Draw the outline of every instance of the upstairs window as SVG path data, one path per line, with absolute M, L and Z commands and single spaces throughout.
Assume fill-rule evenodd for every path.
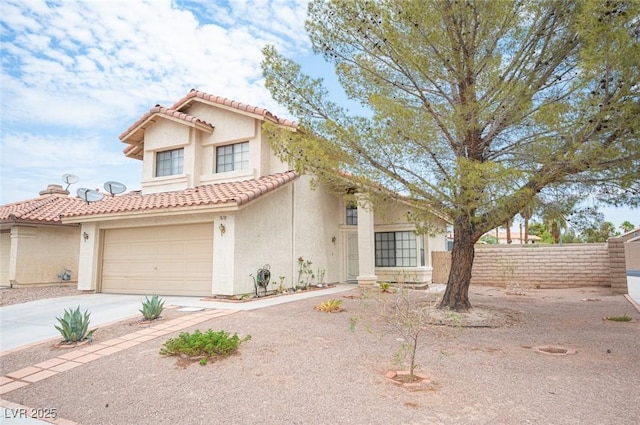
M 417 243 L 415 233 L 410 231 L 402 231 L 400 232 L 381 232 L 375 233 L 375 267 L 417 267 Z
M 346 225 L 357 225 L 358 223 L 358 213 L 357 206 L 355 205 L 348 205 L 346 208 Z
M 184 149 L 180 148 L 156 153 L 156 177 L 169 176 L 183 173 L 184 153 Z
M 217 147 L 216 152 L 216 173 L 247 169 L 249 166 L 249 142 L 243 142 L 234 144 Z

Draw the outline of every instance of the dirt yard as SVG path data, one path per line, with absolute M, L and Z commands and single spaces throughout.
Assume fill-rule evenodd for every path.
M 152 340 L 3 395 L 6 400 L 34 408 L 56 408 L 60 417 L 84 424 L 437 424 L 636 424 L 640 415 L 640 325 L 640 316 L 623 296 L 613 296 L 607 289 L 532 290 L 521 296 L 507 295 L 502 288 L 473 287 L 469 290 L 474 309 L 472 320 L 448 315 L 454 326 L 430 325 L 418 349 L 419 370 L 430 377 L 431 383 L 414 391 L 403 388 L 385 379 L 385 373 L 401 368 L 393 360 L 402 342 L 381 323 L 375 322 L 351 330 L 352 319 L 362 316 L 362 308 L 369 301 L 360 299 L 358 289 L 337 295 L 343 302 L 344 312 L 329 314 L 314 310 L 314 306 L 330 297 L 319 297 L 213 319 L 188 330 L 211 329 L 252 336 L 236 356 L 204 366 L 197 364 L 185 367 L 172 358 L 158 355 L 165 338 Z M 2 372 L 6 373 L 57 356 L 49 343 L 2 357 Z M 96 331 L 96 341 L 132 332 L 133 323 L 120 323 Z M 535 349 L 546 346 L 575 350 L 575 355 L 542 354 Z M 630 322 L 613 322 L 603 318 L 627 314 L 634 319 Z M 168 311 L 167 318 L 187 313 Z

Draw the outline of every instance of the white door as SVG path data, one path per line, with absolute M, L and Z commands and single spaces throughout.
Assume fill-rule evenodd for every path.
M 346 235 L 346 261 L 347 281 L 356 281 L 359 274 L 358 243 L 358 237 L 357 232 L 347 232 Z
M 212 295 L 213 245 L 213 223 L 117 229 L 106 230 L 104 234 L 101 291 L 111 293 L 174 295 Z

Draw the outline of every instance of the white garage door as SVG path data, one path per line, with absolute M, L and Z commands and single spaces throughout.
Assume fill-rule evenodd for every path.
M 11 240 L 10 236 L 10 232 L 2 232 L 0 235 L 0 286 L 9 286 L 9 275 L 10 253 L 11 252 L 10 248 Z
M 112 293 L 174 295 L 212 295 L 213 227 L 212 223 L 202 224 L 165 226 L 106 230 L 104 236 L 101 290 L 106 293 Z

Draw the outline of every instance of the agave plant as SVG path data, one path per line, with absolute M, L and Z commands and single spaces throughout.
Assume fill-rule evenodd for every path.
M 151 298 L 145 297 L 145 300 L 142 304 L 142 309 L 138 311 L 140 311 L 145 319 L 150 321 L 159 318 L 161 314 L 164 309 L 164 301 L 160 299 L 157 295 L 153 295 Z
M 65 343 L 75 343 L 86 339 L 92 341 L 93 334 L 96 329 L 88 332 L 88 328 L 90 320 L 90 313 L 86 310 L 84 314 L 81 314 L 79 306 L 74 310 L 72 308 L 66 309 L 62 318 L 56 318 L 61 326 L 55 325 L 53 326 L 61 333 Z

